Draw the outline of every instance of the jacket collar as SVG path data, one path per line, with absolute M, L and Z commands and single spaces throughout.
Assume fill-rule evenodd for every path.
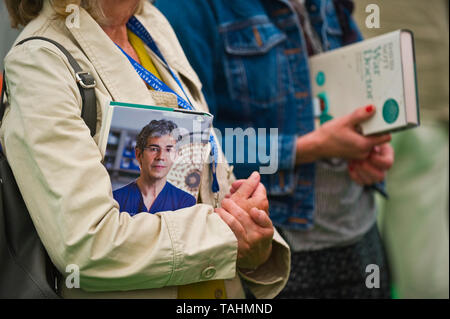
M 92 17 L 81 7 L 78 26 L 67 29 L 92 64 L 100 78 L 114 100 L 117 101 L 141 104 L 176 106 L 176 98 L 174 94 L 150 91 L 131 65 L 128 60 Z M 142 14 L 135 16 L 151 34 L 171 68 L 177 73 L 182 75 L 200 88 L 200 82 L 196 75 L 187 62 L 181 47 L 176 43 L 171 43 L 168 38 L 176 39 L 166 20 L 162 18 L 160 13 L 151 5 L 146 3 Z M 182 97 L 183 93 L 170 73 L 160 60 L 152 51 L 147 49 L 164 82 Z M 56 13 L 48 0 L 44 4 L 44 14 L 51 18 Z

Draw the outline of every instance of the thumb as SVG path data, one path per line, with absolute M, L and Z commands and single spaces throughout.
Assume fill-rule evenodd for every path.
M 375 106 L 371 105 L 369 105 L 364 107 L 360 107 L 354 111 L 354 112 L 349 115 L 349 123 L 354 126 L 359 124 L 369 119 L 374 115 L 376 110 Z

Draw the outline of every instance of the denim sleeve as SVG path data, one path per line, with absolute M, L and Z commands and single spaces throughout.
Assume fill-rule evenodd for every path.
M 290 194 L 294 191 L 296 178 L 295 177 L 296 144 L 297 139 L 297 135 L 284 135 L 280 134 L 278 137 L 278 145 L 275 145 L 272 139 L 269 146 L 272 148 L 276 147 L 276 149 L 270 149 L 271 158 L 269 163 L 258 163 L 258 167 L 256 167 L 252 170 L 258 170 L 265 177 L 261 179 L 267 189 L 268 194 L 273 195 L 278 195 L 278 196 Z M 251 168 L 251 165 L 247 164 L 247 169 Z M 251 171 L 247 171 L 247 175 L 251 173 Z M 236 167 L 238 172 L 239 169 Z
M 217 107 L 214 89 L 215 72 L 220 66 L 218 57 L 220 40 L 216 21 L 214 16 L 214 12 L 210 7 L 209 1 L 199 0 L 157 0 L 153 3 L 166 17 L 174 30 L 189 62 L 199 77 L 203 86 L 202 90 L 211 113 L 216 115 Z
M 297 149 L 296 150 L 297 140 L 297 135 L 279 135 L 279 168 L 282 170 L 293 170 L 295 166 Z
M 266 133 L 265 139 L 261 132 L 255 141 L 240 139 L 233 139 L 233 136 L 227 136 L 225 140 L 225 152 L 228 161 L 234 165 L 234 171 L 237 178 L 246 178 L 254 171 L 258 171 L 263 175 L 275 175 L 271 179 L 271 184 L 278 189 L 280 188 L 277 182 L 279 179 L 276 175 L 283 171 L 283 175 L 293 174 L 295 168 L 297 135 L 274 134 Z M 229 153 L 228 148 L 233 144 L 233 151 Z

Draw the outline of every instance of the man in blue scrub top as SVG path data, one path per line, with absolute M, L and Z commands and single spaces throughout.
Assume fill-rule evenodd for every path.
M 195 197 L 167 182 L 167 176 L 174 162 L 177 150 L 177 142 L 178 138 L 174 131 L 178 126 L 171 121 L 165 120 L 153 120 L 141 130 L 137 138 L 135 153 L 140 166 L 141 174 L 135 181 L 113 192 L 113 196 L 118 203 L 122 212 L 127 212 L 132 216 L 141 212 L 156 213 L 162 211 L 171 211 L 195 205 L 196 201 Z

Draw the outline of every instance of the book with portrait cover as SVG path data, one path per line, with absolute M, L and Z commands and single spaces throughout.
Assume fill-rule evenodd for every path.
M 208 161 L 210 148 L 209 139 L 212 127 L 213 116 L 208 113 L 165 107 L 160 107 L 117 102 L 109 102 L 103 115 L 103 122 L 100 132 L 99 145 L 103 158 L 103 162 L 110 176 L 113 189 L 113 194 L 120 207 L 120 211 L 125 211 L 132 215 L 142 212 L 156 213 L 160 211 L 175 210 L 191 206 L 197 202 L 202 169 Z
M 415 64 L 414 43 L 412 32 L 405 30 L 399 30 L 327 52 L 312 56 L 309 60 L 311 81 L 314 98 L 314 110 L 316 118 L 316 125 L 320 125 L 333 118 L 349 114 L 356 108 L 373 104 L 376 108 L 376 113 L 371 119 L 361 124 L 362 134 L 367 135 L 390 132 L 418 126 L 420 122 Z

